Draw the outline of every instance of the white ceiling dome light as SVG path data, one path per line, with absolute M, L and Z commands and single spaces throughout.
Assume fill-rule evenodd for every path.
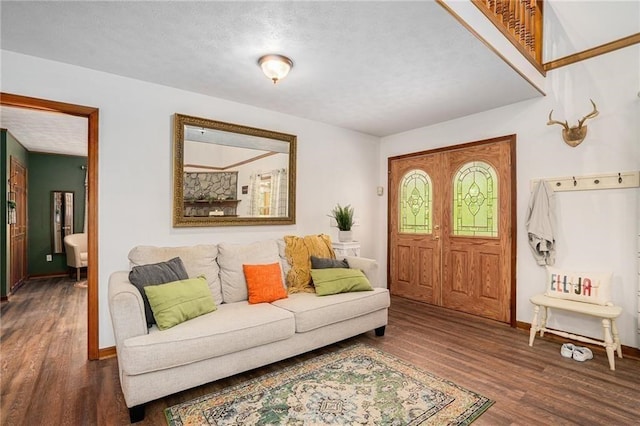
M 261 57 L 258 61 L 258 63 L 266 76 L 272 80 L 274 84 L 285 77 L 286 77 L 290 70 L 293 66 L 293 62 L 288 58 L 282 55 L 274 54 L 269 54 Z

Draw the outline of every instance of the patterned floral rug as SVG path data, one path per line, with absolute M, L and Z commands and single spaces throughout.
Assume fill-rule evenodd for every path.
M 318 357 L 288 368 L 203 397 L 167 408 L 165 413 L 169 426 L 198 425 L 444 425 L 469 425 L 492 405 L 493 401 L 419 369 L 391 355 L 366 345 L 359 344 L 336 352 Z

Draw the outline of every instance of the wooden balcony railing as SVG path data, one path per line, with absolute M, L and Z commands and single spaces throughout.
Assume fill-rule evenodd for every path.
M 496 26 L 537 68 L 541 70 L 542 56 L 543 0 L 471 0 Z

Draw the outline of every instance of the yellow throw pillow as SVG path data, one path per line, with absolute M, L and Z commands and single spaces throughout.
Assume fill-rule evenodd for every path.
M 311 293 L 315 291 L 311 281 L 311 265 L 310 256 L 335 259 L 335 254 L 333 250 L 330 237 L 324 233 L 319 235 L 309 235 L 304 237 L 288 236 L 284 236 L 285 246 L 285 254 L 291 268 L 286 277 L 287 288 L 289 293 L 294 293 L 307 292 Z
M 279 263 L 267 264 L 253 265 L 243 264 L 243 270 L 247 284 L 248 300 L 250 304 L 265 303 L 269 303 L 281 299 L 287 298 L 287 293 L 283 285 L 281 271 Z

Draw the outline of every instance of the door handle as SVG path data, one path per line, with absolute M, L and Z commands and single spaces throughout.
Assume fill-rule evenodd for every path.
M 440 240 L 440 236 L 435 236 L 434 235 L 433 240 Z

